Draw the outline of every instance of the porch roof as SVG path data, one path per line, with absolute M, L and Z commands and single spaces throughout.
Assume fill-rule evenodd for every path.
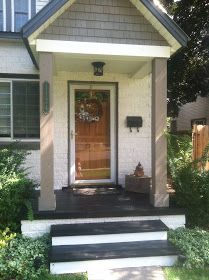
M 28 22 L 23 26 L 22 31 L 23 37 L 28 39 L 33 35 L 34 37 L 34 34 L 37 39 L 37 35 L 41 33 L 44 29 L 58 17 L 69 7 L 77 0 L 52 0 L 34 17 Z M 155 20 L 156 28 L 159 23 L 176 41 L 177 41 L 179 45 L 183 47 L 187 45 L 189 38 L 183 30 L 164 12 L 150 0 L 131 0 L 132 4 L 137 8 L 141 8 L 143 13 L 148 12 L 149 21 L 153 24 L 153 17 Z M 168 33 L 167 37 L 164 31 L 164 36 L 168 38 Z

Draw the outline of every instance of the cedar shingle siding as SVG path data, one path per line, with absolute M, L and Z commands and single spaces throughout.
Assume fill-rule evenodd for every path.
M 74 4 L 40 35 L 39 38 L 46 39 L 80 41 L 94 42 L 115 43 L 132 44 L 168 46 L 168 44 L 165 40 L 144 17 L 133 5 L 129 0 L 77 0 Z

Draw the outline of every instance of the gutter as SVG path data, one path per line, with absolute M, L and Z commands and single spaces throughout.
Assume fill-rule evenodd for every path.
M 37 70 L 39 70 L 39 66 L 33 53 L 30 47 L 28 39 L 23 37 L 23 34 L 21 34 L 22 39 L 25 46 L 28 52 L 33 63 Z

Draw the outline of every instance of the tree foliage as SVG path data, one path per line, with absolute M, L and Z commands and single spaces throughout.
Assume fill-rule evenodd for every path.
M 190 38 L 187 47 L 182 49 L 178 52 L 169 60 L 168 67 L 168 111 L 170 116 L 176 116 L 178 113 L 179 107 L 186 103 L 195 101 L 198 95 L 203 96 L 203 97 L 209 95 L 209 0 L 182 0 L 178 1 L 170 0 L 161 0 L 174 20 L 185 32 Z

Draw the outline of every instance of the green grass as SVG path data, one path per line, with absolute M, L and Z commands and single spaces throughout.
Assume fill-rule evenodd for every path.
M 164 271 L 166 276 L 166 280 L 209 280 L 209 269 L 192 269 L 178 268 L 174 267 L 172 268 L 165 268 Z
M 48 274 L 48 275 L 43 278 L 45 279 L 39 279 L 42 280 L 88 280 L 87 274 L 78 273 L 80 274 L 76 274 L 60 275 L 52 275 Z

